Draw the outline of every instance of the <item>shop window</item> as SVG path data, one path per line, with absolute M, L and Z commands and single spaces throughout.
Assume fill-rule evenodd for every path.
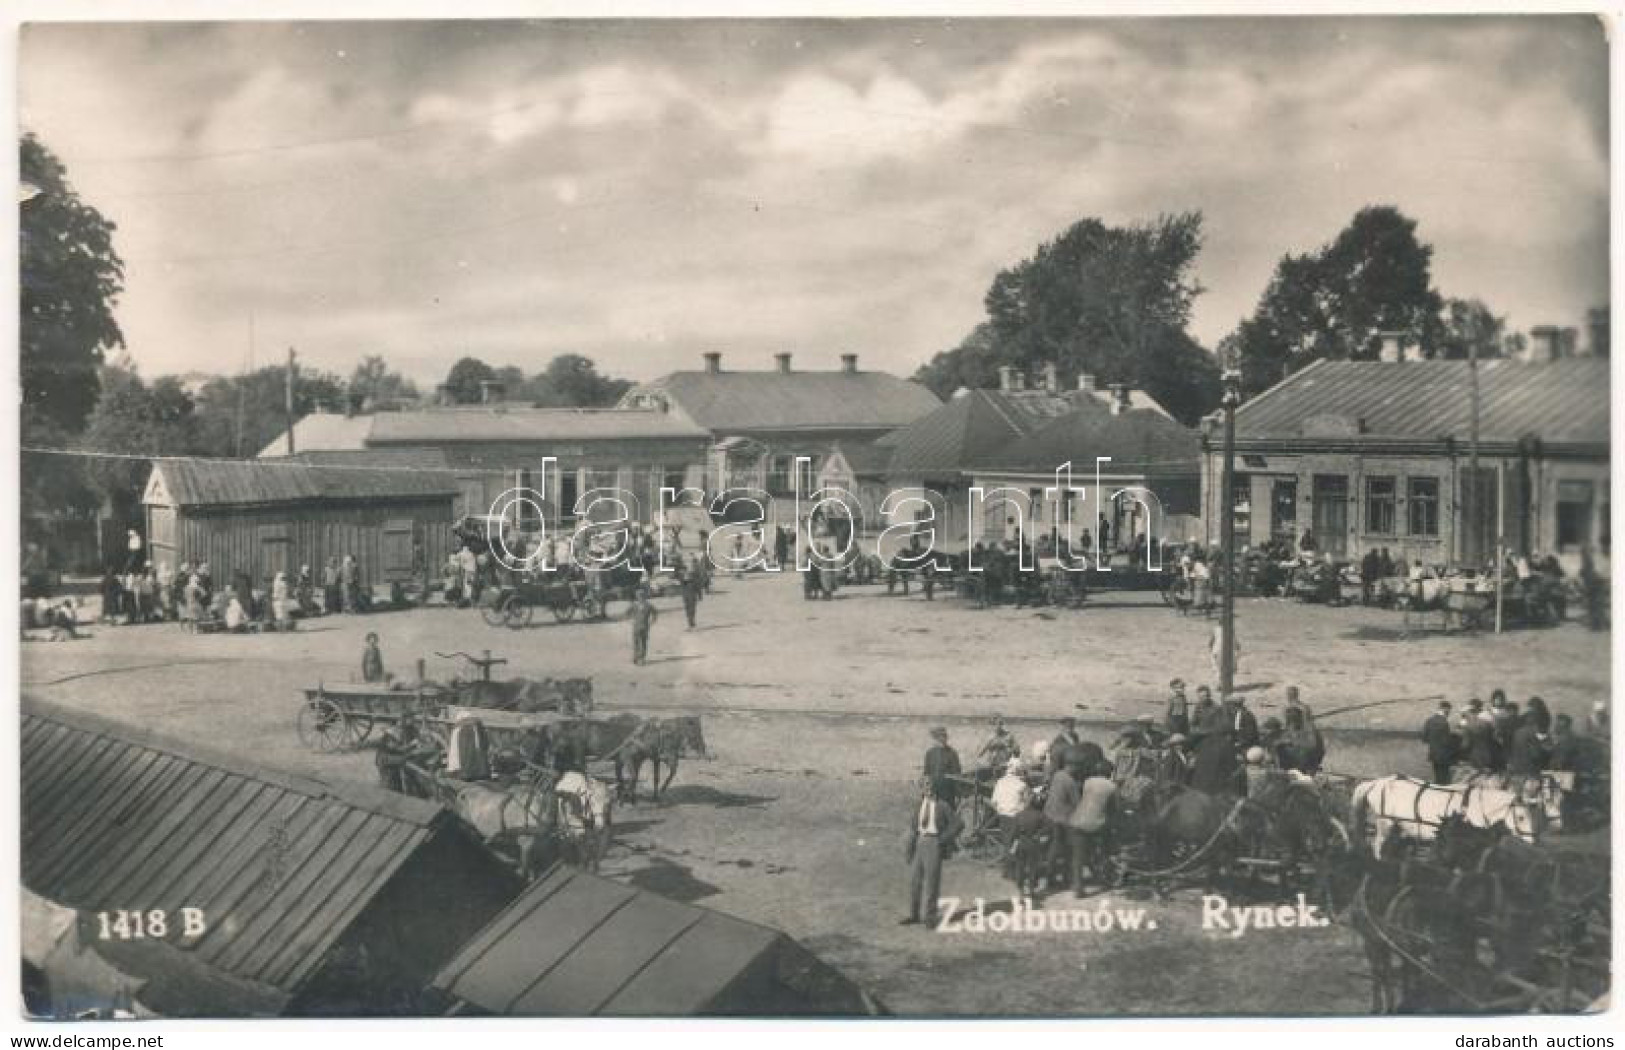
M 1365 531 L 1370 534 L 1391 535 L 1396 534 L 1396 522 L 1397 490 L 1396 479 L 1392 477 L 1367 477 L 1365 481 Z
M 1439 533 L 1439 480 L 1434 477 L 1414 477 L 1408 479 L 1407 503 L 1408 507 L 1408 531 L 1411 536 L 1436 537 Z

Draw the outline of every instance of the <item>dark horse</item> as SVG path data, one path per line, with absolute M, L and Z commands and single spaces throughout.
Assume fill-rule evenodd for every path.
M 687 754 L 709 758 L 699 715 L 644 719 L 627 713 L 611 717 L 565 722 L 539 733 L 531 752 L 551 768 L 584 770 L 588 758 L 614 761 L 617 794 L 626 801 L 635 801 L 637 785 L 643 764 L 653 763 L 653 796 L 656 802 L 675 776 L 681 758 Z M 661 765 L 666 765 L 666 776 L 661 778 Z M 631 774 L 629 781 L 624 775 L 629 766 Z

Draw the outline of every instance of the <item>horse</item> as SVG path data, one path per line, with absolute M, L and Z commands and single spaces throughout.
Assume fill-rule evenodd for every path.
M 612 836 L 614 795 L 602 781 L 579 772 L 567 772 L 553 785 L 552 792 L 556 804 L 555 825 L 578 866 L 592 872 L 597 872 Z
M 1458 813 L 1469 823 L 1479 827 L 1505 826 L 1511 833 L 1528 842 L 1536 842 L 1542 830 L 1543 814 L 1515 791 L 1473 784 L 1437 785 L 1403 776 L 1391 776 L 1359 783 L 1353 791 L 1351 809 L 1353 828 L 1363 835 L 1368 816 L 1372 822 L 1371 849 L 1380 858 L 1393 840 L 1432 841 L 1442 820 Z
M 629 802 L 635 802 L 642 767 L 645 762 L 652 763 L 652 799 L 657 802 L 676 775 L 680 760 L 688 752 L 700 758 L 711 758 L 705 741 L 700 716 L 689 715 L 648 720 L 640 725 L 622 748 L 615 755 L 616 779 L 617 787 Z M 623 762 L 631 768 L 630 780 L 622 785 Z M 661 780 L 661 766 L 663 762 L 667 765 L 666 778 Z
M 1152 875 L 1157 880 L 1195 862 L 1198 857 L 1206 857 L 1204 886 L 1211 888 L 1238 852 L 1242 839 L 1235 822 L 1237 816 L 1244 808 L 1243 801 L 1233 796 L 1212 794 L 1188 789 L 1159 800 L 1154 792 L 1147 796 L 1155 807 L 1143 810 L 1150 818 L 1143 821 L 1144 837 L 1151 863 L 1158 871 Z M 1181 857 L 1174 856 L 1182 847 L 1189 851 Z

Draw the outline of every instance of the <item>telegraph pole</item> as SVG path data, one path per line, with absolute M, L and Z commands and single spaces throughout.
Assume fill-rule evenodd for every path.
M 1235 561 L 1234 502 L 1235 414 L 1240 398 L 1240 372 L 1234 368 L 1226 368 L 1223 374 L 1223 460 L 1221 498 L 1221 544 L 1223 548 L 1224 585 L 1221 609 L 1221 643 L 1219 692 L 1222 700 L 1231 695 L 1234 686 L 1235 656 L 1234 594 L 1237 572 Z
M 1483 554 L 1481 541 L 1482 535 L 1477 519 L 1480 509 L 1479 430 L 1480 404 L 1476 341 L 1469 340 L 1470 416 L 1468 487 L 1463 490 L 1464 504 L 1462 517 L 1468 544 L 1464 545 L 1464 554 L 1475 570 L 1481 566 Z
M 296 453 L 294 432 L 295 410 L 296 354 L 291 346 L 288 351 L 288 358 L 285 387 L 285 405 L 287 454 L 291 457 Z

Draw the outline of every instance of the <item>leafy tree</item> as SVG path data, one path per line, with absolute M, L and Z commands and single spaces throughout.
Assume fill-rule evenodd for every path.
M 20 142 L 20 177 L 40 191 L 20 206 L 20 368 L 24 437 L 36 426 L 47 423 L 66 433 L 79 432 L 97 399 L 98 370 L 106 350 L 123 346 L 123 338 L 113 313 L 114 303 L 123 289 L 123 265 L 112 245 L 113 225 L 94 208 L 82 202 L 68 182 L 64 165 L 30 132 Z
M 1467 300 L 1451 298 L 1446 302 L 1441 320 L 1442 333 L 1437 356 L 1449 359 L 1467 359 L 1476 349 L 1476 356 L 1481 359 L 1499 357 L 1502 351 L 1505 332 L 1505 318 L 1496 316 L 1483 302 L 1476 299 Z
M 544 371 L 534 378 L 530 386 L 531 398 L 535 404 L 545 407 L 612 407 L 632 385 L 630 381 L 607 377 L 598 372 L 595 362 L 581 354 L 567 353 L 555 356 Z
M 1036 376 L 1051 362 L 1068 383 L 1081 373 L 1093 373 L 1102 384 L 1124 382 L 1146 389 L 1176 417 L 1192 423 L 1218 401 L 1218 372 L 1215 362 L 1186 333 L 1192 302 L 1202 292 L 1191 271 L 1202 242 L 1200 212 L 1191 212 L 1115 228 L 1093 218 L 1082 219 L 1024 261 L 997 274 L 984 300 L 988 319 L 956 349 L 937 356 L 915 376 L 942 396 L 961 385 L 989 386 L 1000 365 L 1009 365 Z
M 1416 239 L 1416 223 L 1390 205 L 1362 208 L 1334 241 L 1311 255 L 1283 257 L 1253 315 L 1238 327 L 1230 344 L 1239 355 L 1245 391 L 1260 391 L 1315 359 L 1367 360 L 1376 358 L 1384 332 L 1398 332 L 1404 344 L 1432 357 L 1442 343 L 1441 300 L 1431 284 L 1431 247 Z
M 84 448 L 97 451 L 156 456 L 187 455 L 200 451 L 198 421 L 193 400 L 177 379 L 165 376 L 148 386 L 127 362 L 103 366 L 100 378 L 101 395 L 88 420 L 83 440 Z M 149 461 L 119 458 L 87 458 L 85 469 L 89 482 L 111 510 L 114 517 L 128 521 L 140 520 L 139 503 L 150 469 Z
M 368 355 L 360 361 L 352 373 L 348 386 L 348 395 L 351 408 L 357 411 L 369 411 L 379 405 L 405 400 L 412 400 L 418 398 L 418 390 L 414 383 L 397 372 L 390 369 L 382 355 Z
M 471 357 L 464 357 L 455 363 L 449 371 L 444 385 L 447 394 L 455 404 L 476 404 L 483 400 L 482 382 L 498 378 L 496 370 L 481 360 Z
M 913 378 L 924 385 L 940 398 L 946 399 L 960 388 L 987 388 L 997 385 L 998 367 L 1002 363 L 997 336 L 991 323 L 984 321 L 976 326 L 955 349 L 936 354 L 930 362 L 920 368 Z
M 211 378 L 201 389 L 196 398 L 200 452 L 209 456 L 254 457 L 287 428 L 286 395 L 287 369 L 282 365 L 271 365 L 241 376 Z M 294 418 L 313 412 L 318 402 L 333 405 L 342 404 L 345 393 L 343 382 L 333 375 L 300 368 L 295 381 Z

